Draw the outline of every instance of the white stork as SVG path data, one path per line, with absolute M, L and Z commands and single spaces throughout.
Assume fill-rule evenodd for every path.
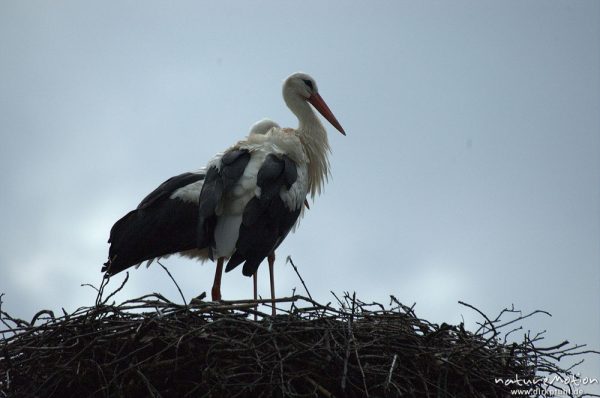
M 299 120 L 298 129 L 282 128 L 267 118 L 255 124 L 247 138 L 218 154 L 200 171 L 186 173 L 170 178 L 142 200 L 138 207 L 116 222 L 110 232 L 109 258 L 101 270 L 110 276 L 141 263 L 176 253 L 193 258 L 217 260 L 217 267 L 211 293 L 214 301 L 221 300 L 220 286 L 224 262 L 228 259 L 226 273 L 244 262 L 243 271 L 244 276 L 255 276 L 260 263 L 268 256 L 271 281 L 271 298 L 274 299 L 273 269 L 275 251 L 298 220 L 308 193 L 313 198 L 322 188 L 329 174 L 328 153 L 330 149 L 325 129 L 309 104 L 317 110 L 339 131 L 345 135 L 344 130 L 319 94 L 315 80 L 305 73 L 294 73 L 286 79 L 283 85 L 283 97 L 286 104 Z

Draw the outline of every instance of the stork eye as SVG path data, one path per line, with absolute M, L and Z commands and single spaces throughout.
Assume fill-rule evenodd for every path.
M 312 90 L 314 89 L 312 81 L 308 80 L 303 80 L 304 83 Z

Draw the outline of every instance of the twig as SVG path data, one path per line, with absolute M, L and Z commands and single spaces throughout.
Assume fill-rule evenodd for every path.
M 116 290 L 109 294 L 109 295 L 103 302 L 102 300 L 102 305 L 104 305 L 114 296 L 120 291 L 121 291 L 127 282 L 129 278 L 129 272 L 126 272 L 126 275 L 119 288 L 116 289 Z M 102 285 L 101 283 L 101 287 L 99 290 L 99 297 L 101 300 L 101 296 L 103 291 L 106 284 Z M 109 279 L 107 279 L 106 278 L 107 284 Z
M 165 271 L 173 282 L 178 290 L 181 297 L 185 306 L 187 307 L 187 302 L 178 284 L 169 271 L 158 259 L 157 262 Z
M 105 273 L 102 278 L 99 288 L 95 289 L 97 292 L 96 300 L 95 301 L 95 305 L 98 306 L 102 304 L 102 297 L 105 286 L 109 283 L 110 279 L 110 275 L 107 273 Z M 86 284 L 85 284 L 81 286 L 83 286 L 87 285 L 91 286 L 92 285 Z
M 310 299 L 312 300 L 312 297 L 303 279 L 300 274 L 291 257 L 291 256 L 288 255 L 286 259 L 286 263 L 289 262 L 292 266 L 294 270 L 299 278 L 302 284 Z
M 49 310 L 41 310 L 34 315 L 30 323 L 30 325 L 34 325 L 38 318 L 45 314 L 49 316 L 54 320 L 55 318 L 53 311 Z
M 485 325 L 488 324 L 491 329 L 493 333 L 493 337 L 497 336 L 497 332 L 492 321 L 481 311 L 472 305 L 464 302 L 462 301 L 458 301 L 458 303 L 464 306 L 466 306 L 474 310 L 480 314 L 486 321 L 476 333 L 478 333 L 481 328 Z
M 370 397 L 369 393 L 365 374 L 358 351 L 356 343 L 356 339 L 353 331 L 350 327 L 350 331 L 353 347 L 354 345 L 354 351 L 356 358 L 362 377 L 364 391 L 367 397 Z M 350 319 L 350 323 L 352 323 L 356 312 L 356 292 L 353 292 L 352 301 L 352 315 Z
M 397 356 L 399 355 L 395 354 L 394 355 L 390 368 L 389 372 L 388 373 L 388 377 L 386 381 L 385 389 L 387 390 L 389 387 L 390 382 L 391 384 L 392 378 L 392 374 L 396 365 Z
M 310 377 L 308 376 L 306 376 L 306 380 L 311 384 L 324 396 L 330 398 L 334 397 L 335 396 L 321 385 L 319 384 Z
M 350 345 L 353 339 L 352 329 L 353 321 L 355 313 L 355 308 L 354 306 L 355 302 L 353 299 L 352 304 L 350 317 L 347 323 L 346 347 L 343 371 L 343 375 L 342 379 L 341 384 L 342 391 L 345 391 L 348 371 L 348 363 L 350 355 Z

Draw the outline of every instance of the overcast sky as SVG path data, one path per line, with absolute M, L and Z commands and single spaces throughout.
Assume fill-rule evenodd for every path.
M 492 317 L 510 304 L 527 312 L 540 308 L 553 314 L 524 323 L 525 329 L 546 330 L 548 346 L 566 339 L 600 349 L 600 25 L 599 1 L 543 1 L 296 2 L 28 1 L 0 2 L 0 183 L 0 292 L 4 292 L 3 309 L 27 320 L 41 308 L 72 310 L 93 303 L 95 292 L 79 284 L 100 282 L 110 226 L 159 184 L 174 174 L 199 168 L 215 154 L 243 137 L 255 121 L 268 116 L 284 126 L 296 127 L 296 121 L 281 99 L 281 84 L 287 75 L 302 69 L 318 81 L 321 94 L 349 134 L 345 138 L 328 125 L 331 147 L 332 178 L 299 227 L 279 249 L 276 277 L 278 295 L 288 295 L 301 284 L 284 258 L 291 254 L 312 294 L 323 303 L 332 300 L 330 292 L 356 291 L 360 298 L 388 303 L 390 293 L 434 323 L 474 322 L 479 317 L 456 301 L 468 301 Z M 210 289 L 215 266 L 172 257 L 165 261 L 188 299 Z M 133 271 L 119 301 L 156 290 L 179 302 L 178 292 L 160 266 Z M 223 278 L 223 295 L 225 299 L 251 298 L 253 284 L 237 269 Z M 600 377 L 598 356 L 581 367 L 582 376 Z M 259 271 L 261 295 L 268 296 L 268 273 L 265 265 Z

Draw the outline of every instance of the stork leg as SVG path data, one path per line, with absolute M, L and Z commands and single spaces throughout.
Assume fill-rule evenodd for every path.
M 257 299 L 257 270 L 253 275 L 253 290 L 254 300 L 256 303 Z M 258 314 L 254 313 L 254 320 L 257 321 L 257 315 Z M 258 308 L 258 304 L 256 304 L 256 311 Z
M 221 293 L 220 289 L 221 283 L 221 279 L 223 271 L 223 266 L 225 258 L 221 257 L 217 259 L 217 264 L 213 286 L 211 292 L 213 301 L 221 301 Z
M 274 270 L 275 254 L 273 253 L 268 256 L 269 271 L 270 277 L 271 302 L 272 300 L 272 316 L 276 316 L 275 299 L 274 274 Z

